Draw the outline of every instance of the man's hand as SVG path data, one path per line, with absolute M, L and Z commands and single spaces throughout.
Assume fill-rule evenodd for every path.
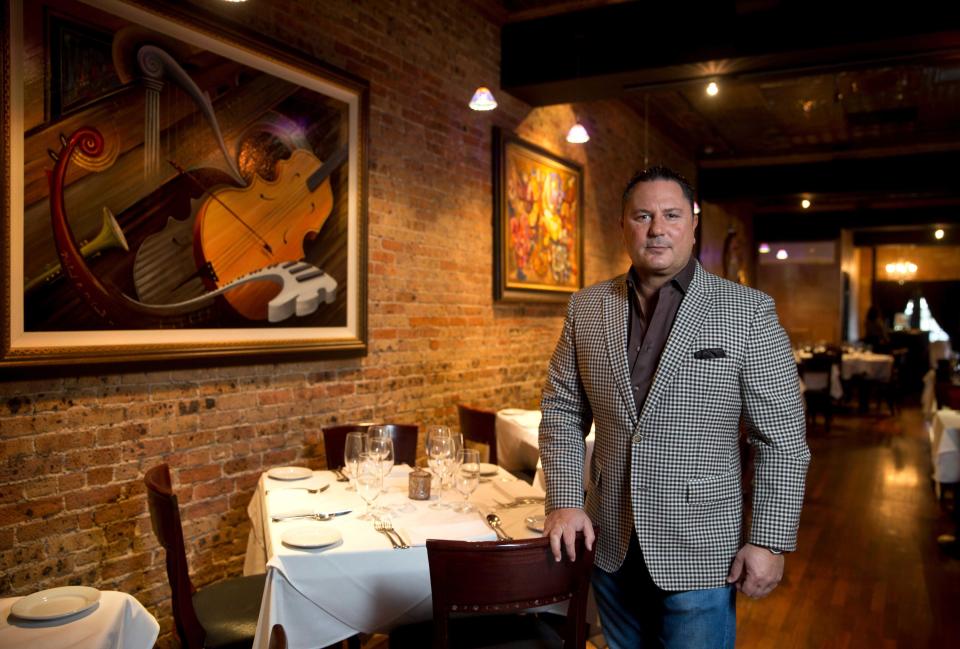
M 561 561 L 561 543 L 566 546 L 567 554 L 572 562 L 576 559 L 575 546 L 576 535 L 579 530 L 584 532 L 586 549 L 592 549 L 595 538 L 594 531 L 591 522 L 582 508 L 561 508 L 553 511 L 545 518 L 543 535 L 549 537 L 553 555 L 556 561 Z
M 727 577 L 727 583 L 736 583 L 737 590 L 752 598 L 762 598 L 769 594 L 779 583 L 782 578 L 784 569 L 784 556 L 771 553 L 768 549 L 747 543 L 737 554 Z

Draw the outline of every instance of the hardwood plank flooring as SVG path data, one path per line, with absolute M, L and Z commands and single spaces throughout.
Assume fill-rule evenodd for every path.
M 927 435 L 918 408 L 905 408 L 898 416 L 860 416 L 840 414 L 827 434 L 820 426 L 807 437 L 813 454 L 797 552 L 787 555 L 785 580 L 766 600 L 738 599 L 738 647 L 745 649 L 776 647 L 818 648 L 823 647 L 871 648 L 960 647 L 960 560 L 937 547 L 936 535 L 952 530 L 953 522 L 934 497 Z

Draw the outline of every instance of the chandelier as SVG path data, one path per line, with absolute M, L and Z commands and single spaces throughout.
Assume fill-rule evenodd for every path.
M 885 269 L 888 277 L 896 281 L 902 285 L 906 281 L 913 279 L 919 267 L 915 263 L 908 261 L 899 261 L 894 263 L 887 263 Z

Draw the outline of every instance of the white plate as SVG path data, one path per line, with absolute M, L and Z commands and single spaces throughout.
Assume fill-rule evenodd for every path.
M 493 476 L 499 474 L 499 467 L 496 465 L 488 463 L 480 463 L 480 476 Z
M 339 542 L 342 538 L 341 533 L 336 529 L 329 526 L 310 525 L 292 528 L 284 532 L 281 537 L 282 542 L 289 546 L 301 548 L 316 548 L 325 547 Z
M 95 605 L 100 599 L 100 591 L 94 588 L 83 586 L 64 586 L 36 592 L 14 603 L 10 611 L 17 617 L 28 620 L 52 620 L 75 614 L 86 610 Z
M 310 468 L 293 466 L 283 466 L 281 467 L 274 467 L 267 471 L 268 477 L 280 480 L 298 480 L 308 478 L 312 476 L 313 472 Z
M 544 515 L 536 515 L 532 516 L 525 517 L 525 522 L 527 527 L 531 530 L 541 533 L 543 533 L 545 517 Z

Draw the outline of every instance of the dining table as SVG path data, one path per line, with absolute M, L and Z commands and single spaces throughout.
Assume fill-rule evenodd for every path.
M 0 648 L 59 649 L 151 649 L 157 640 L 159 629 L 158 622 L 137 599 L 126 593 L 79 586 L 63 586 L 42 591 L 23 597 L 0 598 Z
M 482 464 L 480 484 L 469 499 L 475 511 L 457 511 L 465 498 L 450 488 L 438 493 L 437 480 L 433 480 L 429 501 L 409 498 L 410 466 L 394 466 L 384 481 L 384 490 L 374 503 L 374 515 L 349 482 L 338 481 L 334 472 L 302 470 L 302 479 L 288 479 L 293 472 L 273 469 L 262 474 L 247 510 L 251 523 L 244 569 L 245 574 L 267 573 L 254 646 L 258 649 L 266 649 L 273 624 L 283 624 L 290 649 L 324 647 L 360 633 L 387 632 L 398 625 L 426 620 L 433 616 L 428 562 L 425 544 L 427 538 L 478 541 L 496 540 L 497 536 L 485 519 L 486 513 L 497 512 L 505 533 L 515 538 L 539 537 L 544 513 L 543 492 L 494 465 Z M 387 535 L 375 529 L 376 520 L 389 521 L 408 548 L 395 549 Z M 335 514 L 327 520 L 292 517 L 316 514 Z
M 930 444 L 933 469 L 933 478 L 937 486 L 938 492 L 941 484 L 954 483 L 960 482 L 960 411 L 947 408 L 942 408 L 934 412 L 930 428 Z
M 535 471 L 534 484 L 545 490 L 545 481 L 539 455 L 539 427 L 542 416 L 541 411 L 514 408 L 500 409 L 496 415 L 495 426 L 498 464 L 510 471 Z M 585 448 L 583 475 L 584 491 L 588 486 L 593 450 L 595 442 L 595 427 L 593 423 L 589 432 L 584 440 Z

